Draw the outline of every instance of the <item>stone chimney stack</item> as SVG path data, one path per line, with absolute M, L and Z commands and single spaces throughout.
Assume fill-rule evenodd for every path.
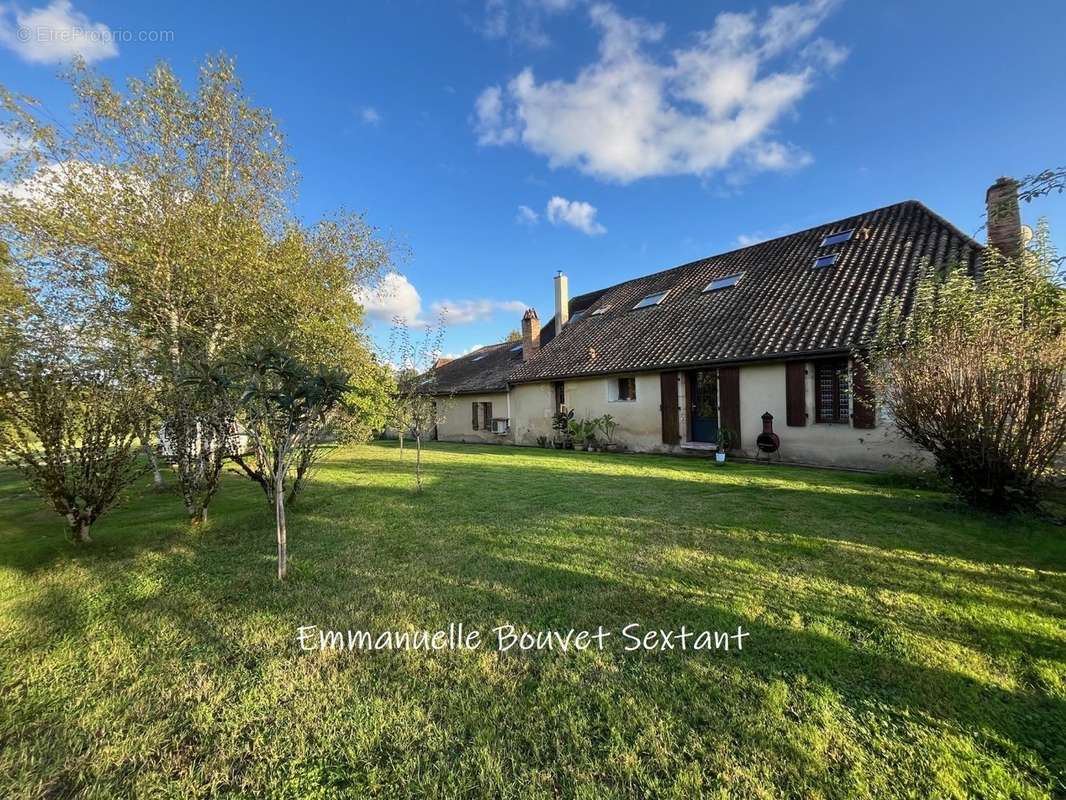
M 560 269 L 554 278 L 555 298 L 555 335 L 559 335 L 569 318 L 569 309 L 568 278 Z
M 1018 182 L 1008 177 L 1001 177 L 987 190 L 986 197 L 988 245 L 1007 258 L 1016 255 L 1022 247 L 1022 236 L 1018 192 Z
M 522 356 L 524 362 L 528 361 L 534 357 L 539 350 L 540 342 L 540 329 L 541 327 L 538 315 L 534 308 L 530 308 L 525 311 L 522 320 Z

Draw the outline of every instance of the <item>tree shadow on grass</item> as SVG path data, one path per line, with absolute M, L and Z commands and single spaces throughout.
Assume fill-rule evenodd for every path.
M 1051 776 L 1066 773 L 1066 708 L 1058 696 L 1023 685 L 1010 689 L 935 662 L 897 642 L 897 632 L 949 641 L 1001 659 L 1064 659 L 1063 639 L 990 620 L 968 621 L 968 605 L 987 605 L 1031 619 L 1062 620 L 1066 583 L 1060 571 L 1029 578 L 1020 569 L 1061 569 L 1062 548 L 1045 542 L 1035 558 L 1001 529 L 966 520 L 959 531 L 934 497 L 908 497 L 862 477 L 805 478 L 771 499 L 745 466 L 739 484 L 650 475 L 609 474 L 609 456 L 537 453 L 519 463 L 502 448 L 431 448 L 428 490 L 419 496 L 397 484 L 411 473 L 388 448 L 330 460 L 290 520 L 293 578 L 287 585 L 273 579 L 272 519 L 256 488 L 228 483 L 216 506 L 216 525 L 201 539 L 176 548 L 165 524 L 113 551 L 76 555 L 84 584 L 50 586 L 9 606 L 19 628 L 41 632 L 24 643 L 26 655 L 43 655 L 61 640 L 85 640 L 92 614 L 106 614 L 113 634 L 133 649 L 145 648 L 168 630 L 170 656 L 204 661 L 207 669 L 235 671 L 251 687 L 280 652 L 297 664 L 296 627 L 303 624 L 350 628 L 465 623 L 487 629 L 505 620 L 530 628 L 620 626 L 735 628 L 739 623 L 751 634 L 743 654 L 617 655 L 622 671 L 611 679 L 616 701 L 628 695 L 699 734 L 708 718 L 750 710 L 737 685 L 815 680 L 856 710 L 873 708 L 973 737 L 1041 786 L 1062 789 Z M 523 677 L 494 700 L 522 707 L 557 657 L 540 655 L 525 661 Z M 882 607 L 877 592 L 908 593 L 935 601 L 938 614 L 926 618 L 918 607 Z M 382 692 L 406 678 L 387 667 L 386 657 L 363 663 L 380 672 Z M 933 516 L 937 526 L 926 550 L 907 536 Z M 783 759 L 798 757 L 792 742 L 771 736 L 764 744 Z M 148 512 L 127 507 L 113 516 L 116 527 Z M 262 636 L 231 632 L 251 620 L 263 628 Z M 147 566 L 132 561 L 152 547 L 158 551 Z M 437 455 L 460 457 L 459 464 L 433 459 Z M 685 679 L 699 691 L 675 689 Z

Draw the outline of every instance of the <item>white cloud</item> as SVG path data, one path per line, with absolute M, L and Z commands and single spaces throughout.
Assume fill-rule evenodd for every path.
M 554 225 L 566 224 L 589 235 L 600 235 L 606 233 L 606 228 L 596 221 L 597 209 L 588 203 L 580 201 L 571 201 L 558 196 L 553 196 L 548 202 L 545 213 L 548 220 Z
M 390 323 L 397 319 L 402 320 L 409 326 L 415 328 L 425 327 L 426 323 L 421 317 L 422 311 L 421 298 L 417 290 L 406 277 L 398 273 L 392 272 L 385 275 L 375 288 L 361 290 L 357 295 L 357 300 L 363 305 L 367 318 Z
M 465 325 L 490 318 L 498 312 L 503 311 L 514 314 L 521 314 L 528 306 L 519 300 L 501 301 L 482 299 L 471 300 L 444 300 L 432 303 L 432 310 L 435 315 L 443 315 L 446 325 Z
M 516 217 L 516 222 L 528 225 L 535 225 L 539 220 L 539 216 L 537 212 L 525 205 L 519 205 Z
M 373 126 L 378 126 L 382 120 L 382 116 L 378 110 L 371 106 L 365 106 L 359 110 L 359 119 L 365 124 Z
M 475 125 L 478 135 L 478 143 L 482 145 L 501 145 L 515 142 L 518 138 L 518 129 L 515 123 L 505 122 L 503 115 L 504 107 L 502 90 L 497 85 L 485 89 L 476 100 L 475 107 L 476 120 Z
M 25 11 L 13 6 L 0 5 L 0 43 L 17 54 L 24 60 L 33 63 L 51 63 L 65 61 L 80 55 L 87 63 L 118 55 L 114 34 L 105 24 L 91 22 L 85 14 L 75 10 L 69 0 L 54 0 L 49 5 Z
M 385 275 L 377 286 L 359 291 L 356 298 L 363 307 L 368 319 L 388 323 L 401 319 L 408 327 L 416 329 L 425 328 L 429 322 L 423 317 L 422 297 L 415 287 L 404 275 L 392 272 Z M 521 314 L 528 305 L 516 300 L 504 301 L 484 299 L 468 299 L 464 300 L 441 300 L 431 304 L 430 311 L 433 318 L 443 315 L 446 325 L 464 325 L 486 319 L 499 312 Z
M 572 166 L 595 177 L 624 183 L 650 176 L 686 174 L 703 175 L 728 167 L 739 157 L 756 169 L 788 169 L 810 162 L 803 150 L 770 139 L 772 127 L 810 91 L 821 69 L 837 66 L 846 56 L 846 50 L 825 39 L 814 40 L 801 53 L 792 53 L 813 34 L 835 4 L 835 0 L 814 0 L 772 7 L 766 15 L 721 13 L 709 31 L 698 32 L 691 47 L 673 50 L 669 61 L 658 60 L 647 51 L 664 37 L 664 26 L 622 16 L 611 5 L 597 4 L 588 13 L 600 36 L 598 60 L 582 68 L 574 79 L 539 82 L 529 66 L 505 84 L 487 87 L 476 100 L 474 125 L 480 145 L 520 144 L 547 158 L 551 167 Z M 792 52 L 790 63 L 779 63 Z
M 551 39 L 544 29 L 545 20 L 552 15 L 568 11 L 576 5 L 579 0 L 485 0 L 483 21 L 477 26 L 484 37 L 493 40 L 509 39 L 531 48 L 544 48 L 551 44 Z

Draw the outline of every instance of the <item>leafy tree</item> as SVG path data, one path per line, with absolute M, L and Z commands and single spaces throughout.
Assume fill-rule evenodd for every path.
M 928 267 L 920 282 L 910 314 L 897 303 L 887 308 L 871 358 L 874 387 L 903 435 L 932 454 L 938 469 L 959 494 L 974 504 L 1000 511 L 1033 502 L 1038 481 L 1048 472 L 1066 442 L 1066 294 L 1054 274 L 1055 255 L 1045 225 L 1040 225 L 1033 248 L 1007 260 L 990 247 L 978 280 L 959 267 L 939 273 Z
M 446 400 L 438 404 L 434 376 L 431 366 L 438 361 L 443 341 L 444 324 L 443 316 L 436 326 L 428 328 L 424 338 L 417 342 L 412 338 L 409 328 L 403 320 L 396 320 L 390 339 L 390 350 L 393 362 L 399 366 L 389 420 L 399 434 L 401 457 L 405 432 L 414 439 L 416 447 L 415 475 L 416 479 L 416 491 L 421 492 L 423 488 L 422 459 L 422 443 L 431 437 L 436 425 L 444 420 L 443 413 L 447 406 Z
M 275 512 L 278 554 L 278 577 L 283 580 L 287 574 L 287 531 L 285 505 L 286 501 L 285 483 L 302 448 L 315 444 L 328 426 L 332 417 L 351 388 L 346 374 L 339 371 L 322 369 L 314 372 L 282 351 L 265 348 L 245 362 L 251 376 L 240 399 L 243 420 L 252 444 L 255 457 L 254 467 L 240 461 L 248 474 L 260 484 Z
M 275 341 L 308 363 L 329 363 L 350 369 L 369 355 L 356 331 L 362 317 L 354 290 L 374 277 L 390 257 L 390 248 L 359 215 L 343 214 L 305 228 L 292 220 L 287 209 L 295 187 L 292 163 L 275 120 L 245 96 L 232 61 L 221 56 L 204 62 L 195 92 L 186 91 L 167 64 L 159 64 L 145 80 L 131 80 L 123 93 L 78 62 L 68 76 L 74 95 L 74 124 L 59 128 L 37 102 L 0 90 L 6 117 L 1 130 L 10 140 L 29 143 L 6 158 L 0 178 L 0 215 L 5 239 L 26 258 L 40 282 L 75 283 L 88 274 L 100 277 L 122 300 L 120 322 L 142 341 L 159 384 L 160 409 L 169 443 L 178 449 L 175 466 L 187 512 L 201 522 L 218 487 L 220 446 L 232 421 L 223 416 L 228 400 L 205 395 L 211 384 L 191 384 L 183 378 L 199 364 L 224 363 L 264 340 Z
M 512 329 L 507 335 L 505 341 L 509 343 L 518 343 L 522 341 L 522 335 L 520 331 L 516 329 Z

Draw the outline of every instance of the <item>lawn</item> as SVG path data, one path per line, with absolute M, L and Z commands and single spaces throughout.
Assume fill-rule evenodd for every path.
M 65 541 L 62 524 L 8 471 L 0 476 L 0 797 L 235 796 L 297 797 L 1041 797 L 1066 794 L 1066 537 L 1063 530 L 1033 517 L 996 518 L 967 512 L 945 495 L 880 476 L 659 457 L 564 453 L 547 450 L 438 445 L 427 452 L 428 489 L 413 493 L 412 454 L 376 443 L 335 452 L 289 517 L 292 578 L 283 585 L 274 578 L 272 517 L 258 489 L 232 475 L 212 507 L 213 520 L 203 534 L 189 532 L 176 494 L 153 495 L 146 483 L 95 530 L 95 544 L 80 550 Z M 424 652 L 303 652 L 296 637 L 299 625 L 344 630 L 436 629 L 452 622 L 487 631 L 505 621 L 531 630 L 605 627 L 616 632 L 603 650 L 502 653 L 487 644 L 479 650 Z M 619 630 L 631 622 L 649 629 L 746 630 L 743 651 L 624 652 Z

